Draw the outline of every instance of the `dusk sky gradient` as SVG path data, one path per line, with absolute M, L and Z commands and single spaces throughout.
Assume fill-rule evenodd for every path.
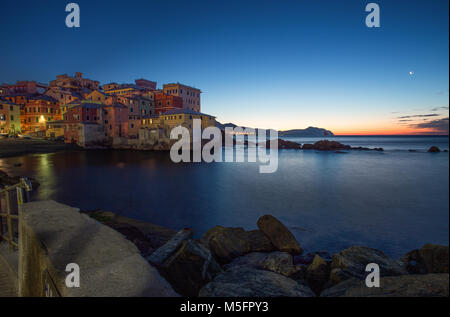
M 59 74 L 81 72 L 88 78 L 98 80 L 103 84 L 110 82 L 126 83 L 141 78 L 157 81 L 159 87 L 168 82 L 179 82 L 202 89 L 202 112 L 217 116 L 217 120 L 247 126 L 285 130 L 313 126 L 329 129 L 338 134 L 405 134 L 433 132 L 448 133 L 449 101 L 449 2 L 436 0 L 410 1 L 405 0 L 373 1 L 351 0 L 267 1 L 263 0 L 219 1 L 174 0 L 168 1 L 115 1 L 77 0 L 81 10 L 81 28 L 71 30 L 65 26 L 65 5 L 71 1 L 2 1 L 0 10 L 1 37 L 0 83 L 13 83 L 18 80 L 34 80 L 47 83 Z M 367 28 L 365 6 L 370 2 L 379 3 L 381 11 L 381 28 Z

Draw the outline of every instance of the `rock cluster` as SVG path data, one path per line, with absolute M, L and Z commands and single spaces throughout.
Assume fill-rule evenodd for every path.
M 286 226 L 273 216 L 265 215 L 260 218 L 257 223 L 259 230 L 246 231 L 242 228 L 230 228 L 218 226 L 210 229 L 198 240 L 192 239 L 193 233 L 190 229 L 181 230 L 169 241 L 154 252 L 148 259 L 159 271 L 179 294 L 186 296 L 225 297 L 272 297 L 287 296 L 291 297 L 330 296 L 448 296 L 448 246 L 426 245 L 419 249 L 409 252 L 399 260 L 391 259 L 381 251 L 363 246 L 352 246 L 331 256 L 327 251 L 320 251 L 304 254 L 301 246 Z M 365 285 L 366 267 L 368 263 L 376 263 L 380 266 L 381 288 L 369 288 Z
M 373 149 L 365 147 L 352 147 L 348 145 L 345 145 L 336 141 L 322 140 L 312 144 L 303 144 L 302 149 L 305 150 L 309 150 L 330 151 L 337 151 L 338 153 L 342 153 L 339 151 L 346 150 L 358 150 L 371 151 L 369 150 L 378 151 L 384 151 L 383 148 L 373 148 Z
M 229 228 L 218 226 L 210 229 L 198 240 L 193 239 L 193 230 L 183 229 L 177 233 L 170 229 L 120 216 L 104 211 L 87 212 L 93 218 L 115 229 L 137 245 L 142 254 L 160 273 L 171 285 L 176 292 L 184 296 L 263 296 L 267 297 L 276 296 L 442 296 L 448 296 L 448 266 L 449 259 L 448 246 L 427 244 L 420 248 L 409 252 L 398 260 L 390 259 L 382 251 L 362 246 L 352 246 L 331 256 L 327 251 L 317 251 L 304 254 L 300 245 L 288 228 L 276 218 L 270 215 L 262 216 L 257 222 L 258 230 L 247 231 L 242 228 Z M 370 263 L 376 263 L 380 266 L 381 288 L 369 288 L 365 286 L 366 265 Z

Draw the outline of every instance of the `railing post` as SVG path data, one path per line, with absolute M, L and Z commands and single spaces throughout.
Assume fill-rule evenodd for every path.
M 7 189 L 7 191 L 5 191 L 6 203 L 6 211 L 7 221 L 8 233 L 8 237 L 10 248 L 12 251 L 14 250 L 13 239 L 12 223 L 11 216 L 11 208 L 10 193 Z

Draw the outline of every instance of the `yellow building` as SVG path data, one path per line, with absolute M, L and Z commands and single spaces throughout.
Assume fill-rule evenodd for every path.
M 201 119 L 201 129 L 203 130 L 208 127 L 216 127 L 216 122 L 215 117 L 207 114 L 205 114 L 188 109 L 177 109 L 168 111 L 157 116 L 144 116 L 141 123 L 141 129 L 151 130 L 152 134 L 152 138 L 161 140 L 170 139 L 170 133 L 174 127 L 181 126 L 187 128 L 192 137 L 193 125 L 193 119 Z
M 208 127 L 212 126 L 216 126 L 216 121 L 214 116 L 209 115 L 198 112 L 188 109 L 178 109 L 176 110 L 171 110 L 161 114 L 158 116 L 149 116 L 143 119 L 142 127 L 147 128 L 163 128 L 168 131 L 170 136 L 170 132 L 174 127 L 181 126 L 187 128 L 191 133 L 193 126 L 193 119 L 201 119 L 201 126 L 202 130 Z
M 87 94 L 85 99 L 97 103 L 105 103 L 106 99 L 110 97 L 111 96 L 98 90 L 95 90 L 88 94 Z
M 172 83 L 163 85 L 163 90 L 165 94 L 177 96 L 181 97 L 183 100 L 183 108 L 193 110 L 199 112 L 201 111 L 201 90 L 199 89 L 188 86 L 178 83 Z
M 21 133 L 20 114 L 20 105 L 11 102 L 0 98 L 0 134 L 4 134 L 15 135 Z

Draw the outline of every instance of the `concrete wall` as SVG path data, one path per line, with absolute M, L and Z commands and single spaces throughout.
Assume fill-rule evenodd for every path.
M 21 206 L 19 228 L 19 296 L 42 296 L 49 295 L 46 289 L 50 289 L 62 296 L 177 296 L 171 287 L 147 261 L 142 257 L 134 244 L 127 240 L 118 232 L 101 224 L 85 215 L 79 213 L 79 210 L 53 201 L 40 201 L 25 204 Z M 79 265 L 80 271 L 80 288 L 67 288 L 65 281 L 69 272 L 64 272 L 68 263 L 75 263 Z

